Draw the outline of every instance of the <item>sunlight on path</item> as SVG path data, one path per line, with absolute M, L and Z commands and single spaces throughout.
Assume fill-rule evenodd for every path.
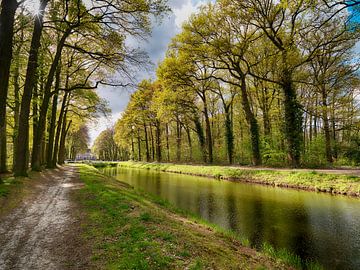
M 0 269 L 64 269 L 60 266 L 66 263 L 67 258 L 64 255 L 63 247 L 60 246 L 63 241 L 64 236 L 72 229 L 72 225 L 75 221 L 71 215 L 72 207 L 69 197 L 69 190 L 80 185 L 72 182 L 78 178 L 75 167 L 66 167 L 64 170 L 47 171 L 41 175 L 44 179 L 41 184 L 41 190 L 32 202 L 25 202 L 17 209 L 3 220 L 0 220 Z

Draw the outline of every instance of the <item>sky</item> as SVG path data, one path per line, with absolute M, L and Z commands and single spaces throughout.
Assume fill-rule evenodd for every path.
M 154 78 L 155 76 L 156 65 L 164 58 L 168 45 L 173 37 L 180 32 L 181 26 L 189 17 L 193 13 L 203 4 L 212 1 L 210 0 L 168 0 L 168 3 L 173 12 L 164 18 L 160 24 L 154 22 L 152 33 L 148 40 L 137 44 L 136 45 L 146 51 L 150 59 L 154 66 L 148 70 L 142 70 L 136 75 L 136 79 L 139 83 L 143 79 Z M 107 128 L 112 126 L 120 118 L 121 114 L 125 109 L 130 97 L 132 89 L 128 89 L 112 87 L 102 87 L 97 90 L 99 95 L 103 98 L 107 100 L 112 111 L 111 115 L 108 117 L 101 117 L 96 122 L 89 124 L 90 146 L 91 146 L 98 135 Z

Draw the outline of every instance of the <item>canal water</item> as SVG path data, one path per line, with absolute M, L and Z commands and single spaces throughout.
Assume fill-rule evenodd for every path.
M 199 177 L 137 169 L 119 168 L 106 168 L 103 172 L 129 184 L 135 188 L 160 197 L 168 201 L 176 207 L 195 214 L 208 221 L 235 232 L 248 239 L 253 247 L 261 247 L 262 243 L 267 242 L 279 249 L 284 248 L 298 255 L 303 259 L 317 261 L 327 269 L 360 269 L 360 199 L 301 191 L 276 188 L 264 186 L 230 182 Z

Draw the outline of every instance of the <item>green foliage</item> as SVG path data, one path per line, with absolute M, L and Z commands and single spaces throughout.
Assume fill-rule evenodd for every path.
M 118 164 L 114 162 L 94 162 L 90 164 L 92 165 L 92 166 L 96 168 L 101 168 L 112 167 L 116 167 Z
M 310 261 L 303 261 L 299 256 L 295 255 L 284 249 L 277 250 L 272 246 L 268 243 L 263 243 L 262 248 L 262 252 L 275 259 L 284 262 L 288 265 L 292 266 L 296 269 L 317 270 L 321 270 L 324 268 L 318 264 L 318 263 Z
M 360 165 L 360 137 L 352 137 L 352 139 L 350 141 L 349 146 L 346 147 L 344 151 L 345 151 L 344 156 L 349 160 L 355 164 L 358 165 Z
M 306 167 L 312 168 L 321 167 L 325 167 L 329 164 L 328 163 L 326 159 L 325 148 L 325 140 L 323 136 L 317 136 L 316 138 L 311 141 L 307 147 L 307 149 L 303 158 L 303 163 L 304 163 Z

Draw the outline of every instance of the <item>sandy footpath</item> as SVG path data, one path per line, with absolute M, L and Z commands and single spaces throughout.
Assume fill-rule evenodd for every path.
M 67 166 L 54 170 L 47 170 L 41 174 L 40 179 L 35 187 L 36 191 L 33 195 L 22 202 L 21 205 L 6 215 L 0 218 L 0 269 L 83 269 L 88 269 L 87 265 L 89 256 L 85 246 L 82 242 L 81 233 L 81 210 L 77 204 L 72 198 L 72 191 L 82 187 L 76 167 Z

